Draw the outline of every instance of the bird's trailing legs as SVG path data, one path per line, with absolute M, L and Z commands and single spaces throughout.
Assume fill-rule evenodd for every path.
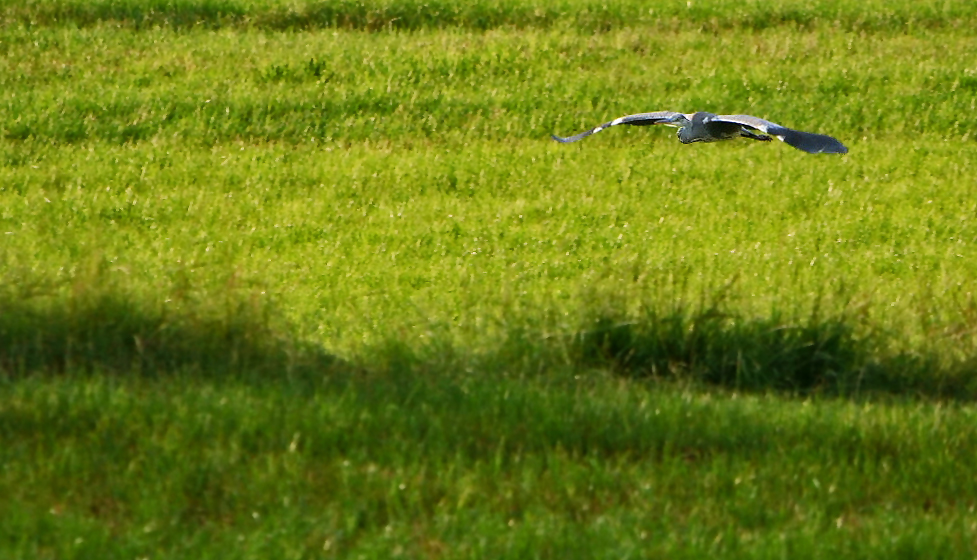
M 749 138 L 760 141 L 771 141 L 772 139 L 769 135 L 757 134 L 747 129 L 743 128 L 740 132 L 740 135 L 743 137 Z

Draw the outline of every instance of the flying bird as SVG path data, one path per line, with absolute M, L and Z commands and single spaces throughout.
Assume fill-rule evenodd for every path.
M 628 115 L 600 125 L 570 137 L 551 136 L 555 140 L 562 143 L 575 142 L 610 127 L 624 124 L 638 126 L 661 124 L 668 126 L 678 127 L 677 137 L 684 144 L 696 142 L 714 142 L 742 137 L 763 141 L 770 141 L 774 137 L 797 149 L 810 153 L 844 154 L 849 150 L 838 140 L 830 136 L 796 130 L 750 115 L 718 115 L 707 112 L 699 112 L 688 114 L 669 111 L 662 111 Z

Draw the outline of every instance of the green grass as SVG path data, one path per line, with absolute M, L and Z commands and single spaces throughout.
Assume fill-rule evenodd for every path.
M 624 25 L 694 26 L 712 29 L 746 28 L 759 29 L 782 26 L 804 28 L 824 24 L 838 24 L 860 30 L 885 31 L 901 27 L 950 28 L 965 29 L 977 14 L 973 4 L 962 0 L 927 0 L 923 2 L 870 0 L 858 3 L 842 0 L 782 0 L 774 4 L 757 0 L 713 0 L 706 2 L 676 2 L 638 3 L 627 0 L 600 2 L 593 0 L 564 0 L 549 2 L 533 2 L 517 0 L 482 0 L 460 3 L 441 0 L 339 0 L 335 1 L 231 0 L 4 0 L 0 5 L 0 18 L 9 23 L 36 26 L 96 26 L 107 23 L 140 29 L 158 26 L 185 28 L 203 26 L 209 28 L 236 27 L 282 30 L 333 28 L 377 30 L 439 28 L 457 27 L 478 30 L 506 27 L 570 27 L 582 31 L 605 30 Z
M 401 378 L 379 375 L 326 382 L 311 392 L 278 382 L 261 386 L 201 383 L 189 375 L 162 382 L 118 383 L 109 378 L 30 379 L 7 392 L 2 426 L 5 432 L 4 471 L 6 497 L 0 516 L 8 552 L 27 557 L 379 557 L 392 555 L 470 557 L 722 556 L 752 558 L 792 555 L 805 558 L 903 556 L 963 557 L 974 550 L 973 409 L 913 404 L 878 406 L 839 402 L 800 402 L 771 397 L 715 395 L 642 387 L 603 376 L 546 380 L 476 375 Z
M 977 551 L 974 399 L 977 395 L 977 252 L 977 167 L 975 7 L 966 2 L 587 2 L 238 2 L 52 1 L 0 2 L 0 497 L 0 558 L 838 558 L 972 558 Z M 778 142 L 680 145 L 669 128 L 612 129 L 569 147 L 549 141 L 627 113 L 662 109 L 743 112 L 839 137 L 852 151 L 841 157 L 810 156 Z

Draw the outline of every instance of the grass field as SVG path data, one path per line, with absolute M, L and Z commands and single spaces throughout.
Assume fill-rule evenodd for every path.
M 0 558 L 973 558 L 977 553 L 977 407 L 977 181 L 977 4 L 961 1 L 688 2 L 475 0 L 463 4 L 406 0 L 307 2 L 215 0 L 0 0 Z M 851 149 L 846 156 L 810 156 L 780 142 L 680 145 L 671 129 L 618 127 L 569 146 L 550 141 L 628 113 L 656 110 L 746 113 L 838 137 Z

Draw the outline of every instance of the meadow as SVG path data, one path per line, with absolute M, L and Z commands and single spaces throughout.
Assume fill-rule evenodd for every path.
M 0 558 L 973 558 L 977 553 L 977 407 L 977 252 L 977 4 L 960 1 L 671 2 L 342 0 L 331 2 L 268 0 L 0 0 Z M 550 141 L 629 113 L 658 110 L 746 113 L 840 138 L 851 150 L 844 156 L 810 156 L 777 141 L 681 145 L 667 127 L 617 127 L 568 146 Z

